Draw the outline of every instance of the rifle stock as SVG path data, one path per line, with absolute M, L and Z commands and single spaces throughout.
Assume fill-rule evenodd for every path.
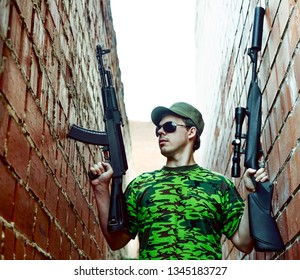
M 272 203 L 273 185 L 268 183 L 255 182 L 256 188 L 256 192 L 248 195 L 248 205 L 249 217 L 250 233 L 255 243 L 255 247 L 256 251 L 264 252 L 271 251 L 283 251 L 285 247 L 279 230 L 275 220 L 272 214 Z
M 122 118 L 118 106 L 115 90 L 112 84 L 112 80 L 110 71 L 106 70 L 103 64 L 102 56 L 110 52 L 108 49 L 102 49 L 100 45 L 97 45 L 96 50 L 99 71 L 102 83 L 101 92 L 104 110 L 105 131 L 103 132 L 88 129 L 75 125 L 72 126 L 68 134 L 68 137 L 74 140 L 90 144 L 103 146 L 106 153 L 109 157 L 110 163 L 114 172 L 112 180 L 112 185 L 107 229 L 110 232 L 123 231 L 128 229 L 128 219 L 125 198 L 122 189 L 122 178 L 128 168 L 124 144 L 121 130 Z M 98 176 L 88 171 L 88 175 L 91 180 L 96 179 Z
M 236 127 L 235 139 L 233 142 L 234 150 L 232 170 L 232 177 L 240 177 L 240 167 L 238 166 L 240 162 L 240 154 L 245 153 L 244 166 L 247 168 L 252 168 L 257 170 L 259 167 L 259 160 L 262 150 L 260 139 L 261 129 L 261 113 L 262 95 L 257 82 L 257 75 L 256 71 L 257 65 L 257 54 L 261 49 L 262 34 L 264 11 L 262 7 L 257 7 L 255 11 L 253 29 L 252 47 L 248 51 L 252 64 L 252 80 L 250 84 L 246 108 L 236 107 L 236 117 L 235 115 Z M 254 177 L 252 177 L 253 184 L 255 185 L 256 191 L 248 195 L 248 205 L 250 233 L 254 241 L 256 251 L 283 251 L 285 247 L 279 230 L 272 212 L 272 203 L 273 185 L 268 182 L 263 183 L 255 181 Z M 245 114 L 248 119 L 247 134 L 243 135 L 241 129 Z M 246 138 L 245 142 L 246 146 L 245 151 L 241 150 L 241 138 Z

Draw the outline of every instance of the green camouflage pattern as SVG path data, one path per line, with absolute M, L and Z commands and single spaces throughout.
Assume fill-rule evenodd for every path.
M 130 234 L 133 239 L 138 233 L 140 246 L 139 259 L 221 259 L 222 251 L 220 241 L 223 234 L 229 238 L 233 235 L 238 227 L 244 208 L 244 202 L 231 181 L 222 175 L 208 170 L 197 165 L 174 168 L 164 167 L 160 170 L 141 174 L 130 183 L 125 192 L 130 223 Z

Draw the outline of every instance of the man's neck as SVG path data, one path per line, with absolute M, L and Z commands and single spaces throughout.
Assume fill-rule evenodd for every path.
M 180 159 L 172 158 L 167 158 L 166 166 L 169 167 L 178 167 L 183 166 L 194 165 L 196 163 L 194 159 L 193 154 L 189 157 L 185 158 L 186 157 L 181 157 Z

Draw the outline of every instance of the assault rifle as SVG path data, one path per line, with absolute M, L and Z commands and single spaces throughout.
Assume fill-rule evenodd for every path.
M 260 140 L 261 128 L 261 111 L 262 95 L 257 82 L 257 63 L 258 53 L 261 49 L 262 34 L 264 11 L 262 7 L 257 7 L 255 11 L 253 29 L 252 46 L 248 50 L 248 55 L 250 56 L 252 64 L 252 77 L 247 100 L 247 108 L 237 107 L 235 111 L 236 130 L 235 137 L 233 141 L 233 154 L 232 177 L 240 177 L 240 157 L 241 153 L 245 153 L 244 166 L 247 168 L 259 169 L 259 161 L 262 155 L 262 149 Z M 256 188 L 255 193 L 248 194 L 248 202 L 250 233 L 254 241 L 256 251 L 284 251 L 284 245 L 277 225 L 272 213 L 272 204 L 273 185 L 268 182 L 257 182 L 252 176 L 252 180 Z M 248 130 L 246 135 L 242 134 L 242 127 L 244 119 L 247 114 L 248 120 Z M 242 138 L 246 138 L 245 142 L 246 146 L 245 151 L 240 150 L 242 149 L 241 140 Z
M 110 49 L 104 49 L 99 45 L 96 46 L 96 54 L 98 62 L 98 68 L 101 78 L 102 88 L 101 88 L 104 111 L 105 132 L 86 129 L 76 125 L 72 126 L 68 134 L 68 137 L 78 141 L 90 144 L 104 146 L 103 150 L 110 161 L 114 172 L 112 180 L 111 196 L 110 203 L 108 223 L 108 231 L 111 232 L 126 230 L 128 226 L 128 220 L 124 195 L 122 189 L 122 177 L 128 168 L 124 145 L 121 131 L 122 119 L 118 106 L 115 90 L 112 83 L 112 79 L 110 71 L 105 69 L 103 63 L 102 56 L 110 52 Z M 91 180 L 95 179 L 98 177 L 89 171 L 88 175 Z

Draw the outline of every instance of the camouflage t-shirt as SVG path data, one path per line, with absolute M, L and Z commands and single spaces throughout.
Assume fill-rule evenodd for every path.
M 130 234 L 133 239 L 138 233 L 140 246 L 139 259 L 222 259 L 222 254 L 220 241 L 222 234 L 230 238 L 238 227 L 244 208 L 244 203 L 232 182 L 222 175 L 200 167 L 196 165 L 174 168 L 164 167 L 160 170 L 141 174 L 129 184 L 125 192 L 130 223 Z

